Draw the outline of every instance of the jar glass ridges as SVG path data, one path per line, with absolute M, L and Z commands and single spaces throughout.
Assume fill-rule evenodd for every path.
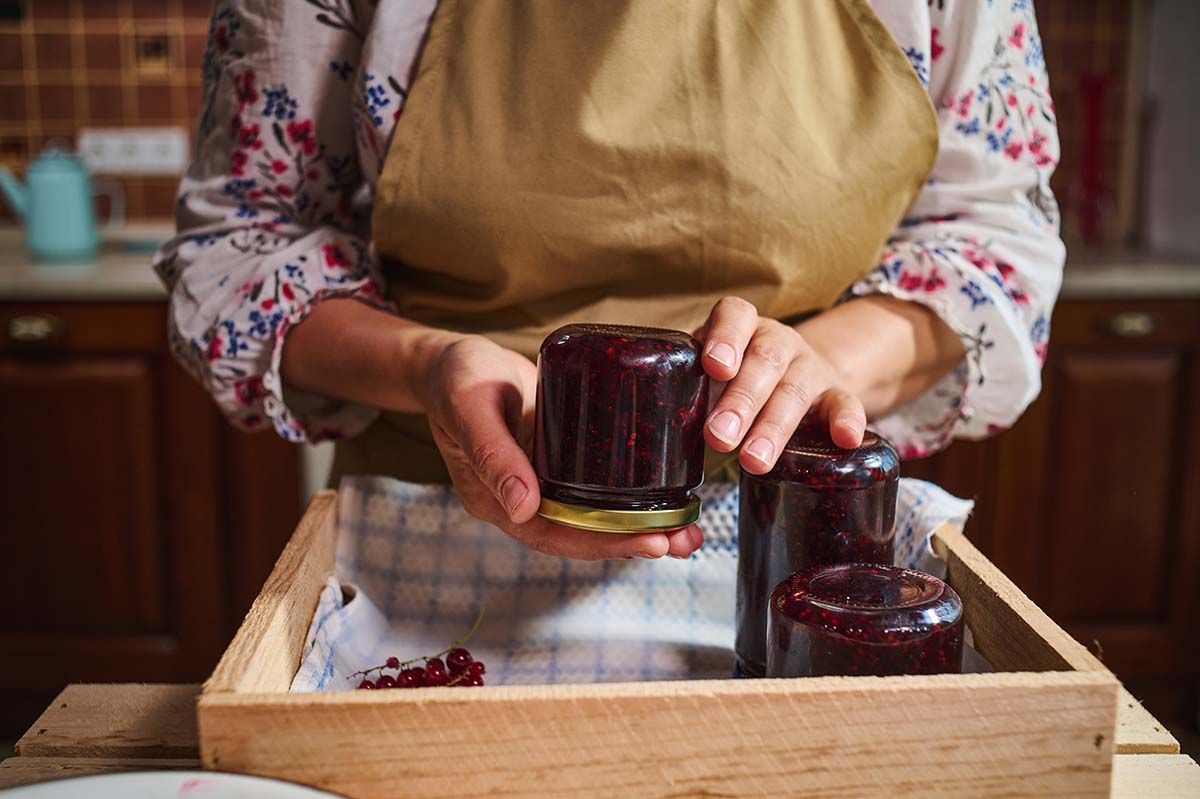
M 770 598 L 767 637 L 767 677 L 789 677 L 841 675 L 891 675 L 956 673 L 961 671 L 963 643 L 963 605 L 957 593 L 944 582 L 928 574 L 896 567 L 871 564 L 841 564 L 832 566 L 814 566 L 789 576 L 776 587 Z
M 703 480 L 703 425 L 707 409 L 708 380 L 700 361 L 700 342 L 683 332 L 652 328 L 577 324 L 559 328 L 544 340 L 539 355 L 534 460 L 543 498 L 540 514 L 560 523 L 615 532 L 682 527 L 698 519 L 699 501 L 692 492 Z

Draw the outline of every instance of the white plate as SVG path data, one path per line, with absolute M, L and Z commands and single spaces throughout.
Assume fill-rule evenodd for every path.
M 263 778 L 217 772 L 195 771 L 149 771 L 87 776 L 58 780 L 19 787 L 0 792 L 2 799 L 113 799 L 131 797 L 139 799 L 338 799 L 336 795 L 298 784 Z

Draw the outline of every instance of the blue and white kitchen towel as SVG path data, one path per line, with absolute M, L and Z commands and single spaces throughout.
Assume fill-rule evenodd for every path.
M 492 526 L 467 515 L 449 486 L 419 485 L 378 477 L 345 478 L 339 487 L 337 572 L 328 578 L 312 621 L 302 662 L 292 684 L 292 691 L 348 690 L 357 684 L 347 675 L 396 655 L 402 660 L 437 652 L 467 633 L 480 607 L 486 609 L 484 620 L 467 647 L 487 664 L 487 684 L 541 684 L 729 677 L 734 637 L 738 493 L 736 484 L 702 485 L 704 547 L 689 559 L 574 561 L 535 553 Z M 973 505 L 921 480 L 900 480 L 897 521 L 897 563 L 937 574 L 945 571 L 927 544 L 930 534 L 945 522 L 962 527 Z

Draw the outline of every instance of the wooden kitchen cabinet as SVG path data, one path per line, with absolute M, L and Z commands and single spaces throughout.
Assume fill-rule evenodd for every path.
M 959 442 L 934 458 L 904 464 L 903 474 L 936 480 L 959 495 L 976 497 L 978 509 L 967 530 L 984 552 L 1058 622 L 1095 651 L 1160 718 L 1194 721 L 1200 668 L 1200 372 L 1200 300 L 1064 300 L 1056 311 L 1042 394 L 1013 429 L 985 442 Z
M 169 356 L 166 345 L 165 302 L 0 303 L 0 495 L 3 499 L 6 590 L 0 593 L 0 648 L 5 661 L 0 680 L 0 735 L 18 732 L 65 683 L 81 681 L 179 681 L 200 679 L 210 671 L 299 517 L 298 457 L 295 448 L 270 435 L 248 436 L 230 430 L 201 388 Z

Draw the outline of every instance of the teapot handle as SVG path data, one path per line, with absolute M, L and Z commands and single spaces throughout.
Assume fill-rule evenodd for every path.
M 94 181 L 94 194 L 107 197 L 109 201 L 109 212 L 107 221 L 103 224 L 105 228 L 116 228 L 122 226 L 125 220 L 125 199 L 122 186 L 118 181 L 112 180 L 99 179 Z

